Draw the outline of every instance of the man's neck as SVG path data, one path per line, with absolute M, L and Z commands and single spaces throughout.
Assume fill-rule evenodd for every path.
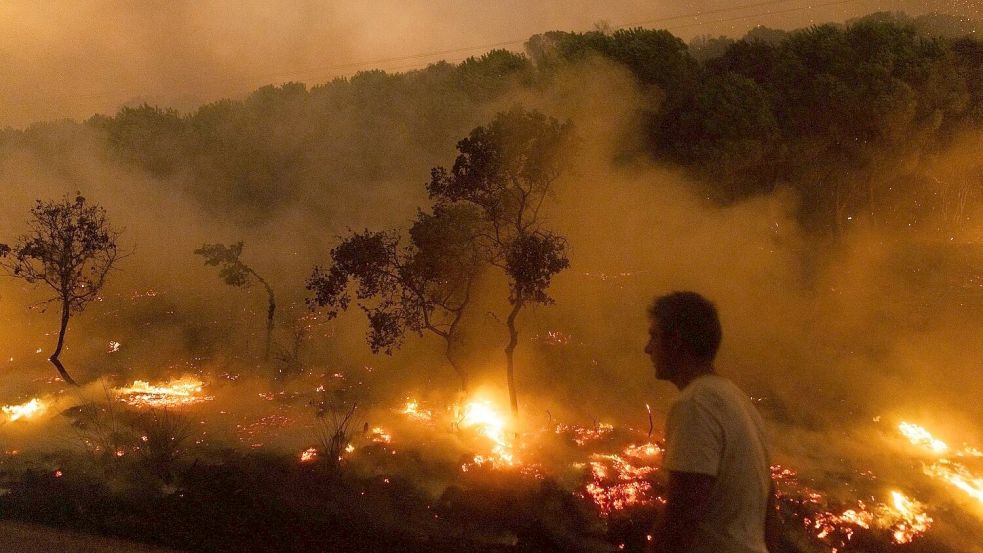
M 682 370 L 677 372 L 675 377 L 670 381 L 676 386 L 678 390 L 682 391 L 686 386 L 694 380 L 702 376 L 716 373 L 712 363 L 698 362 L 687 364 Z

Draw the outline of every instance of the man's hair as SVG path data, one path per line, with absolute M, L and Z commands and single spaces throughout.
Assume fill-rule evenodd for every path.
M 678 333 L 694 355 L 712 361 L 717 353 L 722 337 L 722 330 L 716 308 L 713 303 L 697 293 L 686 291 L 678 291 L 656 298 L 648 311 L 649 316 L 658 323 L 663 335 L 674 331 Z

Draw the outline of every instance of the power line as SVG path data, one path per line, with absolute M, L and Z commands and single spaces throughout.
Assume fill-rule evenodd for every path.
M 271 78 L 293 75 L 300 75 L 316 72 L 383 64 L 397 61 L 433 57 L 441 55 L 478 50 L 484 50 L 508 46 L 523 44 L 527 39 L 514 39 L 492 43 L 417 54 L 366 61 L 327 66 L 313 67 L 305 69 L 268 75 Z M 770 5 L 784 4 L 801 0 L 772 0 L 764 2 L 760 2 L 705 11 L 633 22 L 618 25 L 614 28 L 620 29 L 645 24 L 655 24 L 689 18 L 743 10 Z M 824 5 L 806 6 L 792 10 L 809 9 L 816 7 L 824 7 Z M 836 3 L 849 3 L 863 0 L 847 0 Z M 753 17 L 758 15 L 746 16 Z
M 220 77 L 197 82 L 195 86 L 204 87 L 217 84 L 228 85 L 242 84 L 259 81 L 275 81 L 286 77 L 306 75 L 388 64 L 396 62 L 425 59 L 453 54 L 498 48 L 523 44 L 526 39 L 514 39 L 491 43 L 362 61 L 311 67 L 295 70 L 231 79 Z M 784 4 L 800 0 L 771 0 L 691 13 L 637 21 L 616 25 L 616 30 L 641 25 L 649 25 L 738 11 L 767 6 Z M 813 4 L 776 11 L 745 15 L 712 21 L 696 22 L 668 27 L 669 30 L 782 14 L 865 1 L 866 0 L 839 0 L 818 4 Z M 144 89 L 131 91 L 105 90 L 81 94 L 71 93 L 48 95 L 48 99 L 71 96 L 80 99 L 89 100 L 109 96 L 139 95 Z M 432 62 L 427 62 L 400 66 L 389 70 L 407 70 L 425 67 Z M 31 104 L 34 102 L 22 102 L 22 106 Z M 462 60 L 469 56 L 465 56 L 457 59 Z
M 838 0 L 819 4 L 814 4 L 770 12 L 765 12 L 722 19 L 718 19 L 711 22 L 697 22 L 671 26 L 665 29 L 670 30 L 706 25 L 712 23 L 722 23 L 758 17 L 766 17 L 772 15 L 779 15 L 801 11 L 859 2 L 868 0 Z M 407 65 L 391 68 L 389 70 L 410 70 L 426 67 L 430 63 L 418 63 L 420 64 Z M 791 0 L 778 0 L 770 2 L 764 2 L 754 6 L 758 6 L 789 2 Z M 638 22 L 619 26 L 615 28 L 624 28 L 640 24 L 644 24 L 646 22 Z M 673 16 L 675 17 L 663 19 L 678 19 L 692 16 Z M 442 60 L 445 61 L 462 61 L 467 58 L 463 57 L 456 60 Z M 725 10 L 712 10 L 717 14 Z M 712 13 L 710 12 L 702 12 L 700 15 Z
M 713 15 L 719 13 L 723 13 L 740 9 L 746 9 L 779 4 L 787 3 L 795 0 L 770 0 L 772 1 L 761 2 L 753 4 L 748 4 L 736 7 L 722 8 L 700 12 L 693 14 L 687 14 L 661 18 L 655 19 L 645 20 L 619 25 L 615 28 L 625 28 L 640 25 L 645 25 L 655 23 L 659 23 L 692 17 L 699 17 L 705 15 Z
M 813 4 L 811 5 L 758 14 L 747 15 L 724 19 L 720 19 L 713 21 L 716 23 L 721 23 L 764 16 L 779 15 L 800 11 L 852 3 L 866 0 L 840 0 L 819 4 Z M 703 22 L 693 23 L 671 27 L 668 29 L 676 29 L 702 25 L 707 24 Z

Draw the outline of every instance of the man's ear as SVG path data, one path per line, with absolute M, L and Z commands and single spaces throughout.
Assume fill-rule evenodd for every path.
M 674 329 L 669 331 L 668 338 L 668 344 L 670 351 L 678 352 L 682 350 L 684 346 L 684 341 L 681 335 L 681 333 L 677 330 Z

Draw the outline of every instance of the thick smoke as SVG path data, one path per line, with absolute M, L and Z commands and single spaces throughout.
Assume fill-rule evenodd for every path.
M 91 0 L 72 4 L 9 2 L 0 7 L 0 18 L 6 30 L 0 40 L 0 63 L 5 69 L 5 82 L 0 97 L 0 126 L 22 127 L 37 121 L 115 112 L 121 106 L 146 102 L 187 110 L 220 98 L 241 96 L 265 84 L 293 81 L 321 82 L 369 68 L 406 69 L 442 59 L 460 59 L 483 52 L 470 48 L 493 44 L 519 51 L 525 38 L 546 29 L 590 30 L 596 25 L 668 27 L 685 39 L 698 35 L 739 37 L 755 25 L 795 28 L 828 21 L 841 21 L 877 10 L 903 10 L 913 15 L 934 11 L 979 18 L 980 7 L 961 0 L 940 3 L 915 0 L 896 2 L 867 1 L 814 6 L 796 1 L 747 9 L 748 2 L 710 0 L 674 5 L 626 0 L 601 4 L 584 0 L 500 3 L 440 1 L 411 5 L 395 2 L 365 4 L 303 0 L 273 5 L 260 2 L 179 1 L 163 4 L 125 3 Z
M 775 430 L 774 457 L 818 470 L 845 471 L 843 459 L 870 457 L 870 443 L 884 443 L 894 421 L 908 418 L 944 429 L 951 442 L 983 443 L 977 422 L 983 417 L 977 391 L 983 388 L 979 251 L 983 233 L 978 206 L 950 248 L 860 221 L 837 243 L 814 235 L 798 223 L 799 197 L 787 189 L 725 206 L 710 202 L 685 174 L 653 163 L 615 159 L 641 131 L 641 112 L 659 107 L 658 91 L 641 89 L 627 71 L 595 59 L 560 73 L 542 90 L 515 89 L 473 115 L 474 126 L 516 103 L 574 122 L 582 142 L 550 205 L 546 223 L 569 239 L 571 268 L 556 277 L 551 292 L 557 304 L 523 311 L 518 362 L 519 401 L 525 419 L 537 424 L 549 418 L 584 423 L 602 419 L 644 429 L 646 404 L 652 405 L 658 426 L 674 389 L 656 381 L 645 354 L 646 308 L 655 295 L 681 289 L 697 290 L 717 302 L 725 333 L 718 368 L 754 395 Z M 280 339 L 291 321 L 305 315 L 303 280 L 347 228 L 405 228 L 417 207 L 426 207 L 426 168 L 453 162 L 453 141 L 438 146 L 446 157 L 422 159 L 423 148 L 412 143 L 384 155 L 407 160 L 406 178 L 361 184 L 336 175 L 316 175 L 296 199 L 259 224 L 243 224 L 239 214 L 224 215 L 187 194 L 185 171 L 165 180 L 123 166 L 107 156 L 96 131 L 67 126 L 52 154 L 10 147 L 0 153 L 0 238 L 8 241 L 21 232 L 33 201 L 80 192 L 106 208 L 128 252 L 98 302 L 72 320 L 64 361 L 85 381 L 110 372 L 119 382 L 141 377 L 176 376 L 193 369 L 243 378 L 239 383 L 216 384 L 208 411 L 262 412 L 272 404 L 261 396 L 271 385 L 256 360 L 262 344 L 264 292 L 229 288 L 192 251 L 205 242 L 246 242 L 244 259 L 275 284 L 281 309 Z M 272 22 L 264 34 L 213 35 L 222 11 L 212 8 L 208 18 L 186 6 L 151 20 L 160 28 L 195 26 L 192 34 L 149 32 L 139 9 L 124 10 L 95 27 L 111 38 L 128 25 L 145 29 L 117 42 L 78 38 L 92 65 L 113 54 L 127 71 L 147 76 L 131 88 L 155 91 L 170 101 L 186 93 L 199 102 L 201 88 L 173 89 L 170 85 L 214 70 L 225 81 L 254 79 L 295 63 L 305 67 L 327 57 L 363 59 L 369 51 L 340 8 L 298 10 L 286 23 L 254 4 L 242 9 Z M 355 309 L 332 322 L 320 321 L 304 343 L 309 376 L 292 386 L 299 389 L 330 381 L 361 390 L 367 421 L 385 418 L 392 401 L 411 395 L 436 402 L 452 398 L 455 382 L 433 337 L 411 337 L 395 356 L 372 356 L 364 342 L 365 318 Z M 58 326 L 54 312 L 26 308 L 46 298 L 44 291 L 5 277 L 0 282 L 1 366 L 6 374 L 2 400 L 11 402 L 50 389 L 54 371 L 46 361 Z M 504 292 L 501 280 L 488 276 L 480 302 L 468 319 L 479 388 L 504 398 Z M 926 162 L 943 180 L 962 183 L 978 171 L 979 136 L 973 136 Z M 24 108 L 33 118 L 92 112 L 114 102 L 105 96 L 86 103 L 55 95 L 48 112 Z M 309 409 L 301 402 L 282 411 L 296 423 L 278 444 L 293 451 L 309 442 Z M 247 65 L 230 43 L 246 44 L 258 58 L 274 37 L 289 36 L 299 43 L 278 43 L 264 65 Z M 311 21 L 335 17 L 344 41 Z M 178 56 L 158 58 L 146 55 L 163 42 Z M 877 457 L 869 462 L 891 479 L 890 459 Z M 332 198 L 318 197 L 322 181 L 335 182 Z M 64 420 L 52 418 L 50 436 L 68 430 Z M 81 394 L 98 399 L 103 385 L 95 382 Z M 60 66 L 53 61 L 38 71 L 54 76 Z M 119 354 L 106 354 L 109 341 L 121 342 Z M 559 344 L 544 338 L 550 330 L 564 337 Z M 211 48 L 199 48 L 207 35 L 215 36 Z M 218 438 L 247 446 L 238 435 Z

